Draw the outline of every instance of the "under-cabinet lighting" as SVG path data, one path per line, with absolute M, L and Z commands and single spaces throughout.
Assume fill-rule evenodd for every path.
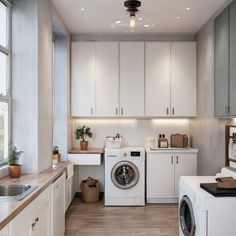
M 151 122 L 153 126 L 184 126 L 189 125 L 189 119 L 152 119 Z

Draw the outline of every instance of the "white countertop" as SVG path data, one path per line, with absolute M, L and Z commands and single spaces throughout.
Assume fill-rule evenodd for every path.
M 198 153 L 198 149 L 190 148 L 173 148 L 169 147 L 171 148 L 160 148 L 154 149 L 146 148 L 146 152 L 149 153 L 177 153 L 175 152 L 182 153 Z

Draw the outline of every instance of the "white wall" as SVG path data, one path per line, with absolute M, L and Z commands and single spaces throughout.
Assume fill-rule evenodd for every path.
M 22 162 L 23 166 L 23 172 L 28 173 L 36 173 L 51 167 L 52 163 L 52 34 L 51 11 L 51 0 L 13 0 L 12 21 L 12 89 L 12 138 L 13 144 L 17 146 L 19 149 L 24 151 Z

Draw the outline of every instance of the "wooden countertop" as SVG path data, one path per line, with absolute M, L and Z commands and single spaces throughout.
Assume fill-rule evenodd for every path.
M 89 148 L 88 150 L 84 151 L 81 150 L 77 148 L 74 148 L 68 151 L 69 154 L 103 154 L 104 152 L 104 148 Z
M 68 164 L 68 162 L 62 162 L 49 169 L 42 172 L 38 174 L 24 174 L 18 179 L 12 179 L 9 177 L 5 177 L 0 179 L 0 184 L 22 184 L 35 185 L 39 186 L 35 190 L 22 200 L 20 201 L 10 202 L 4 201 L 0 201 L 0 230 L 3 228 L 11 221 L 27 206 L 42 192 L 53 182 L 65 171 Z

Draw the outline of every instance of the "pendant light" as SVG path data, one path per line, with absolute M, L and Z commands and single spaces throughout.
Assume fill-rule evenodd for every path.
M 130 28 L 134 29 L 136 25 L 135 18 L 136 15 L 139 11 L 138 7 L 142 6 L 141 5 L 141 2 L 137 0 L 128 0 L 124 2 L 124 5 L 127 9 L 128 14 L 129 12 L 130 18 Z

